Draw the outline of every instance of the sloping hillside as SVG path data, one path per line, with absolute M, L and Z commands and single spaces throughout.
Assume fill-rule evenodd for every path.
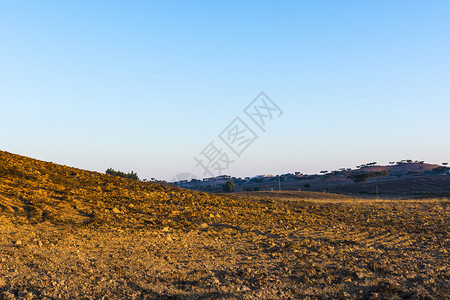
M 174 187 L 169 187 L 152 183 L 141 182 L 73 168 L 36 160 L 0 151 L 0 209 L 3 218 L 23 223 L 36 223 L 47 222 L 57 225 L 66 225 L 75 226 L 89 224 L 96 226 L 109 226 L 145 228 L 162 228 L 166 227 L 187 229 L 212 220 L 220 220 L 222 215 L 231 213 L 237 205 L 241 210 L 246 208 L 250 210 L 257 208 L 258 204 L 254 203 L 249 204 L 243 201 L 237 201 L 229 197 L 221 197 L 211 194 L 193 192 Z
M 249 193 L 244 196 L 220 196 L 130 180 L 44 162 L 0 151 L 0 299 L 283 299 L 314 298 L 397 299 L 401 298 L 446 299 L 449 286 L 449 201 L 444 199 L 408 201 L 375 201 L 318 193 L 289 192 L 281 193 Z

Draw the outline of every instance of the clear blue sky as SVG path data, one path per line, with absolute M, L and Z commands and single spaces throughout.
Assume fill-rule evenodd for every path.
M 0 1 L 0 149 L 40 159 L 103 172 L 109 167 L 127 171 L 135 170 L 143 178 L 169 179 L 177 173 L 190 172 L 201 178 L 203 174 L 193 159 L 212 141 L 226 150 L 217 135 L 237 116 L 245 117 L 243 110 L 262 90 L 283 110 L 283 115 L 271 121 L 265 133 L 254 130 L 259 136 L 231 166 L 225 173 L 237 176 L 294 172 L 314 173 L 374 161 L 381 163 L 403 159 L 417 159 L 440 163 L 450 161 L 450 1 L 112 1 Z

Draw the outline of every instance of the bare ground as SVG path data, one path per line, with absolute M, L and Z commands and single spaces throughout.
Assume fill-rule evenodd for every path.
M 265 299 L 449 299 L 449 200 L 376 200 L 339 197 L 317 193 L 272 193 L 225 196 L 206 194 L 115 178 L 96 173 L 64 167 L 0 153 L 0 295 L 1 299 Z
M 404 202 L 394 201 L 337 201 L 312 200 L 299 202 L 269 203 L 268 211 L 257 220 L 238 213 L 227 222 L 222 219 L 215 221 L 216 217 L 189 230 L 166 227 L 160 230 L 146 229 L 96 227 L 82 224 L 76 228 L 56 226 L 49 222 L 17 225 L 3 222 L 0 238 L 1 268 L 0 290 L 4 299 L 64 298 L 145 299 L 161 298 L 224 299 L 350 298 L 397 299 L 406 298 L 429 299 L 448 299 L 449 265 L 447 226 L 448 222 L 447 207 L 449 203 L 445 200 Z

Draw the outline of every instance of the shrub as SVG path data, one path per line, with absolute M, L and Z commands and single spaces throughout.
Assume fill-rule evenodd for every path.
M 117 171 L 111 168 L 108 168 L 105 173 L 111 175 L 120 177 L 125 178 L 136 180 L 139 180 L 139 178 L 137 174 L 132 171 L 130 173 L 126 173 L 121 171 Z
M 229 193 L 234 192 L 235 188 L 235 183 L 231 179 L 227 181 L 223 186 L 223 190 L 225 193 Z

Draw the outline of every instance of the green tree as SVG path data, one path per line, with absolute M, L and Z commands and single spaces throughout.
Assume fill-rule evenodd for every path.
M 138 176 L 137 173 L 136 173 L 132 171 L 130 173 L 126 173 L 121 171 L 117 171 L 112 168 L 108 168 L 105 172 L 107 174 L 120 177 L 125 178 L 136 180 L 140 181 Z
M 359 173 L 349 174 L 346 179 L 350 179 L 356 183 L 361 183 L 363 187 L 364 186 L 366 181 L 370 178 L 373 178 L 377 176 L 372 172 L 368 172 L 366 173 Z
M 386 177 L 390 175 L 389 171 L 384 170 L 382 171 L 369 172 L 361 173 L 357 173 L 349 174 L 346 179 L 350 179 L 356 183 L 361 183 L 364 188 L 364 186 L 366 181 L 371 178 L 376 178 L 376 193 L 378 198 L 379 190 L 379 184 L 382 177 Z
M 227 181 L 223 186 L 223 192 L 228 193 L 234 192 L 235 188 L 235 183 L 231 179 Z

